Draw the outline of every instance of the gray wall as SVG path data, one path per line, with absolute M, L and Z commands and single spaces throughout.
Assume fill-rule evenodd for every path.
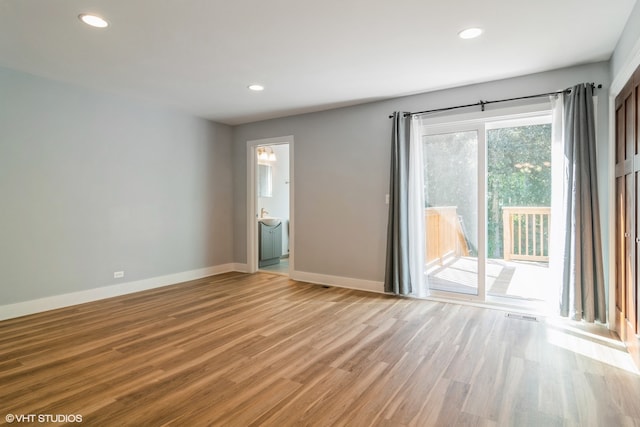
M 630 15 L 613 54 L 611 58 L 611 72 L 612 78 L 616 78 L 628 61 L 630 56 L 634 54 L 634 49 L 640 39 L 640 2 L 636 2 L 635 6 Z
M 391 123 L 387 116 L 394 110 L 412 111 L 562 89 L 579 82 L 592 81 L 604 84 L 598 107 L 599 158 L 601 194 L 606 194 L 608 127 L 606 90 L 610 81 L 608 62 L 350 107 L 230 127 L 169 110 L 150 106 L 0 68 L 0 285 L 0 305 L 233 262 L 246 262 L 246 141 L 294 134 L 296 242 L 296 270 L 300 271 L 369 280 L 381 281 L 384 274 L 384 251 L 386 238 L 388 177 Z M 125 270 L 125 279 L 113 279 L 113 271 Z M 603 225 L 609 221 L 609 213 L 602 208 Z
M 170 110 L 157 108 L 0 68 L 0 273 L 0 305 L 233 262 L 233 224 L 231 153 L 231 128 Z M 113 279 L 113 272 L 125 270 L 125 279 Z
M 610 82 L 609 64 L 604 62 L 505 80 L 400 98 L 357 106 L 241 125 L 234 128 L 233 137 L 234 185 L 234 257 L 237 262 L 246 262 L 246 141 L 288 135 L 294 135 L 295 205 L 295 270 L 300 271 L 368 280 L 382 281 L 384 276 L 387 211 L 384 194 L 388 193 L 391 125 L 388 115 L 395 110 L 414 111 L 476 102 L 559 90 L 581 82 L 600 82 L 604 87 L 598 100 L 599 174 L 601 194 L 606 194 L 608 167 L 608 108 L 607 89 Z M 603 203 L 602 216 L 603 224 L 607 224 L 608 213 Z

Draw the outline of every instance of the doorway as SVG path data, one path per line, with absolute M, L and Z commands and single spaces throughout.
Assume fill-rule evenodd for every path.
M 247 261 L 248 271 L 252 273 L 258 271 L 287 276 L 293 271 L 294 259 L 293 248 L 294 244 L 293 233 L 293 136 L 247 141 L 248 170 Z

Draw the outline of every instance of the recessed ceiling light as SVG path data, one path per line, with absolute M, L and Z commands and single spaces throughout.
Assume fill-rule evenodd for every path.
M 469 28 L 464 30 L 463 30 L 458 33 L 458 36 L 463 39 L 470 39 L 475 38 L 479 36 L 484 32 L 481 28 Z
M 104 28 L 108 26 L 108 22 L 101 17 L 96 15 L 90 14 L 80 14 L 78 17 L 81 21 L 90 26 L 100 28 Z
M 254 91 L 262 91 L 264 90 L 264 86 L 257 84 L 253 84 L 248 86 L 248 89 Z

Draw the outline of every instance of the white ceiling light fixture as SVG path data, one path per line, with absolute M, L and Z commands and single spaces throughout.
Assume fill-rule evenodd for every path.
M 252 84 L 248 86 L 248 89 L 252 91 L 263 91 L 265 87 L 259 84 Z
M 484 30 L 480 28 L 475 27 L 473 28 L 468 28 L 463 30 L 458 33 L 458 36 L 463 39 L 471 39 L 476 38 L 483 34 Z
M 82 22 L 90 26 L 98 28 L 105 28 L 110 24 L 106 20 L 101 17 L 97 15 L 91 14 L 80 14 L 78 17 Z

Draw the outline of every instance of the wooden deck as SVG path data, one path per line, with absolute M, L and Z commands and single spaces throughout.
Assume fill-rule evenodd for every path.
M 549 271 L 547 263 L 520 261 L 507 261 L 495 259 L 489 259 L 487 265 L 487 280 L 486 285 L 489 295 L 500 297 L 504 297 L 538 301 L 546 301 L 553 292 Z M 431 265 L 428 269 L 428 279 L 431 289 L 451 291 L 460 293 L 476 295 L 478 282 L 477 259 L 470 257 L 450 257 L 441 265 Z
M 607 426 L 640 425 L 640 377 L 624 348 L 606 329 L 571 323 L 559 324 L 508 319 L 502 311 L 311 285 L 264 273 L 252 275 L 233 273 L 0 322 L 0 424 L 5 424 L 5 415 L 52 414 L 81 414 L 82 425 L 97 426 L 421 426 Z
M 487 283 L 488 295 L 539 301 L 547 301 L 553 290 L 549 288 L 550 280 L 548 269 L 551 207 L 529 207 L 509 206 L 503 208 L 503 259 L 489 259 L 487 263 Z M 469 243 L 456 206 L 429 207 L 425 209 L 425 229 L 426 267 L 429 277 L 430 288 L 476 295 L 478 281 L 476 259 L 470 256 Z

